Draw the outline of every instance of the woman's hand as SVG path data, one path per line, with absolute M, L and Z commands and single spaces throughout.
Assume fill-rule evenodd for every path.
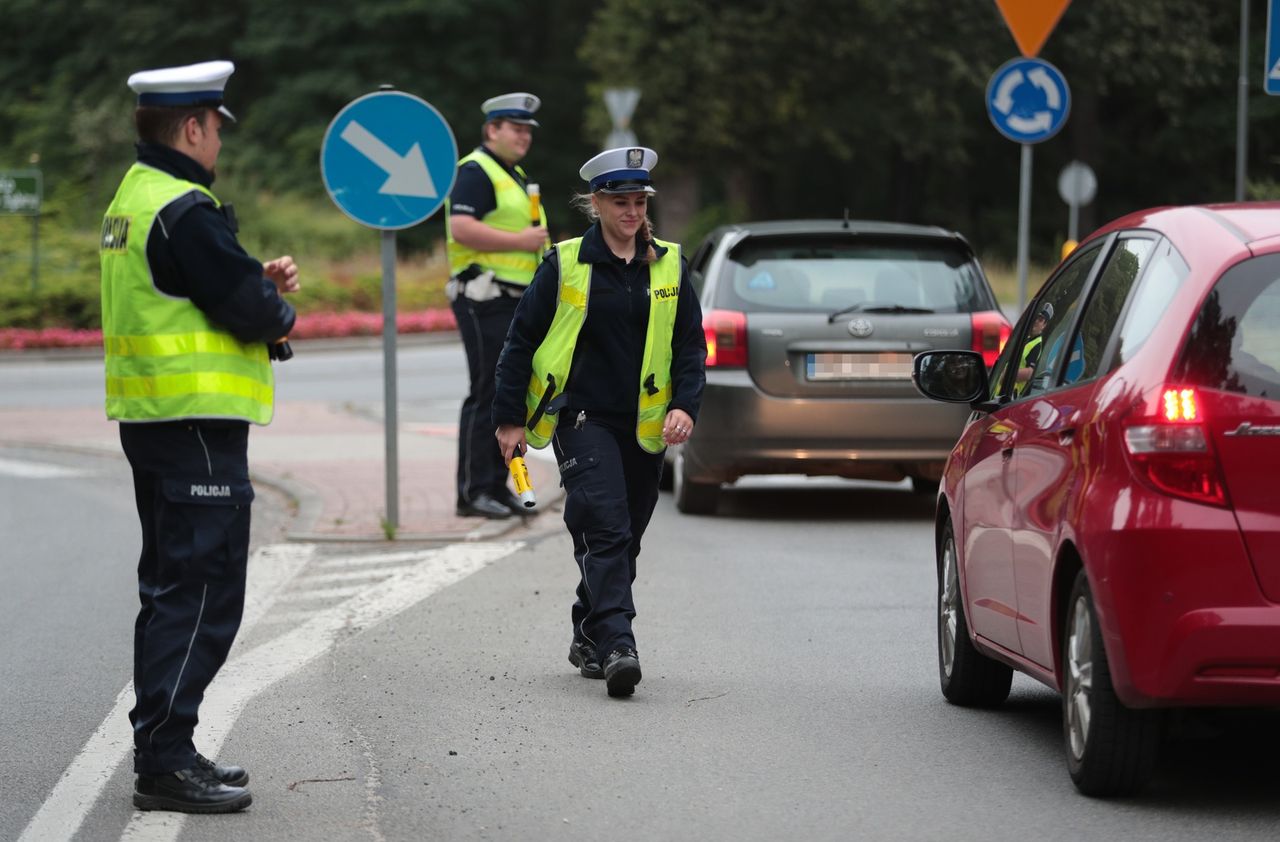
M 688 440 L 694 427 L 694 423 L 690 416 L 684 411 L 679 409 L 671 409 L 666 416 L 663 428 L 663 439 L 667 445 L 674 445 L 681 444 Z
M 524 427 L 519 425 L 499 425 L 495 433 L 505 463 L 509 464 L 515 453 L 517 446 L 522 454 L 527 451 L 527 444 Z

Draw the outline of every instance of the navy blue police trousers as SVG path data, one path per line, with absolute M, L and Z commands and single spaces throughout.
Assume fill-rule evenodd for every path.
M 192 738 L 204 692 L 224 662 L 238 631 L 243 611 L 253 492 L 249 479 L 247 460 L 247 422 L 189 420 L 157 423 L 120 423 L 120 439 L 133 473 L 136 503 L 142 529 L 142 548 L 138 566 L 140 608 L 134 631 L 134 675 L 135 705 L 130 714 L 134 735 L 135 773 L 153 775 L 194 766 L 196 751 Z
M 565 492 L 564 521 L 570 533 L 581 578 L 571 612 L 575 639 L 593 644 L 603 660 L 617 647 L 637 648 L 631 625 L 636 613 L 632 593 L 641 541 L 658 500 L 663 456 L 646 452 L 636 440 L 636 416 L 584 413 L 584 422 L 578 423 L 579 411 L 567 409 L 562 410 L 553 443 Z
M 488 301 L 476 302 L 459 293 L 452 306 L 466 353 L 470 388 L 461 408 L 458 437 L 457 486 L 457 503 L 469 503 L 481 494 L 497 495 L 500 501 L 507 486 L 508 470 L 495 436 L 496 427 L 491 421 L 491 410 L 495 395 L 495 376 L 497 361 L 520 299 L 504 295 Z

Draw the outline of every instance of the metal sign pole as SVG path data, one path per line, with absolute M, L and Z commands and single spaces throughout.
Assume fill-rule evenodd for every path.
M 381 230 L 381 251 L 383 312 L 386 509 L 382 530 L 387 540 L 394 540 L 400 525 L 398 498 L 398 416 L 396 347 L 397 335 L 395 274 L 396 268 L 396 231 L 417 225 L 435 213 L 446 202 L 456 177 L 458 157 L 457 143 L 447 122 L 429 102 L 385 84 L 377 91 L 354 99 L 337 114 L 326 129 L 320 152 L 321 175 L 329 196 L 341 211 L 358 223 Z
M 33 231 L 32 238 L 32 268 L 31 291 L 33 296 L 38 292 L 39 265 L 39 211 L 32 216 Z
M 1237 158 L 1236 167 L 1235 198 L 1237 202 L 1244 201 L 1245 197 L 1247 150 L 1248 93 L 1247 65 L 1248 61 L 1248 30 L 1249 0 L 1241 0 L 1240 49 L 1238 88 L 1237 131 Z
M 396 235 L 394 230 L 383 230 L 381 236 L 384 366 L 384 409 L 386 452 L 386 531 L 392 536 L 399 525 L 398 502 L 398 441 L 396 339 L 397 335 L 395 270 L 396 266 Z
M 1070 111 L 1070 91 L 1065 79 L 1054 65 L 1039 59 L 1023 58 L 1006 62 L 992 76 L 987 85 L 986 98 L 988 113 L 996 129 L 1003 135 L 1021 145 L 1021 167 L 1019 193 L 1017 260 L 1019 313 L 1026 307 L 1027 293 L 1032 164 L 1032 146 L 1051 137 L 1061 129 Z
M 1021 313 L 1027 302 L 1027 288 L 1031 191 L 1032 155 L 1033 145 L 1025 143 L 1021 145 L 1021 166 L 1019 200 L 1017 253 L 1018 291 L 1018 312 Z

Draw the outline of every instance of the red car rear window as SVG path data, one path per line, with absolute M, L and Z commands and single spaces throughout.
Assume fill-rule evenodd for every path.
M 1268 255 L 1243 261 L 1225 272 L 1206 299 L 1185 344 L 1178 373 L 1183 382 L 1215 389 L 1271 399 L 1280 401 L 1280 255 Z

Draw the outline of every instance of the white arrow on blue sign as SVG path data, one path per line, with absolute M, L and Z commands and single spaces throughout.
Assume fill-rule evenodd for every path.
M 1280 95 L 1280 0 L 1270 0 L 1268 8 L 1268 16 L 1266 46 L 1266 62 L 1264 70 L 1264 91 L 1270 95 Z
M 1070 110 L 1070 91 L 1065 79 L 1058 69 L 1046 61 L 1036 58 L 1017 58 L 1003 64 L 992 76 L 987 86 L 986 99 L 989 115 L 997 130 L 1006 137 L 1018 143 L 1033 144 L 1048 139 L 1058 132 L 1065 123 Z
M 348 216 L 365 226 L 385 230 L 399 230 L 418 224 L 436 212 L 448 197 L 456 174 L 458 155 L 453 132 L 437 110 L 421 98 L 398 91 L 381 91 L 363 96 L 346 105 L 328 125 L 321 148 L 321 175 L 331 199 Z

